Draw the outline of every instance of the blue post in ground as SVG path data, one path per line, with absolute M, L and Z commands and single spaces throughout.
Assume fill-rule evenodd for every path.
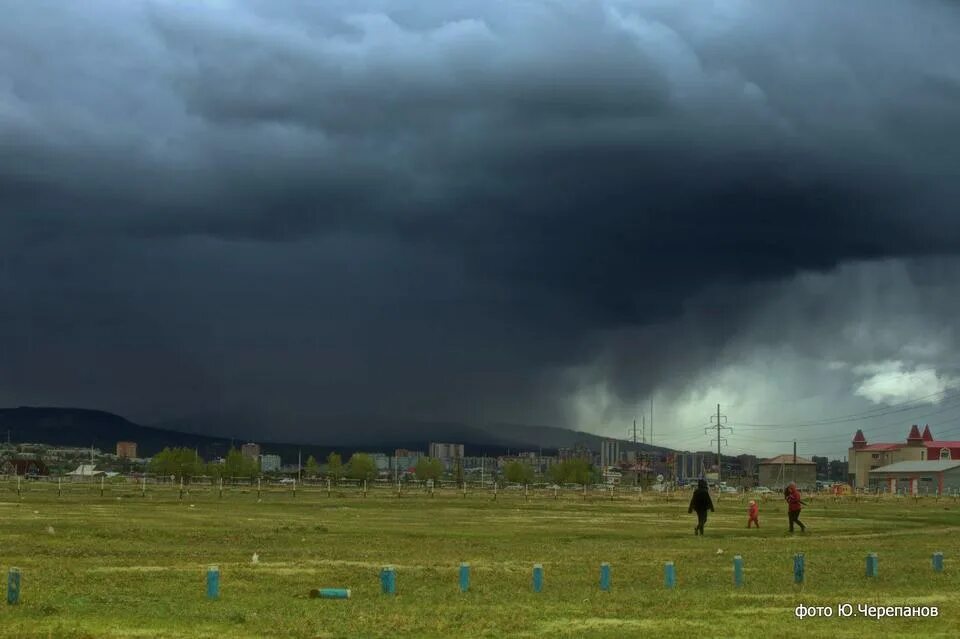
M 468 563 L 464 562 L 460 564 L 459 575 L 459 585 L 460 591 L 465 593 L 469 590 L 470 582 L 470 568 Z
M 533 568 L 533 574 L 532 583 L 533 591 L 538 593 L 542 591 L 543 585 L 543 581 L 544 577 L 543 568 L 542 564 L 535 564 Z
M 674 563 L 675 562 L 669 561 L 665 563 L 664 572 L 665 588 L 674 588 L 676 583 L 676 575 Z
M 935 572 L 943 572 L 943 552 L 935 552 L 932 556 L 932 567 Z
M 10 605 L 15 605 L 19 603 L 21 584 L 21 576 L 20 569 L 15 567 L 11 567 L 8 573 L 7 592 L 7 603 Z
M 609 591 L 611 587 L 611 575 L 609 563 L 603 562 L 600 566 L 600 587 L 601 591 Z
M 797 553 L 794 557 L 794 581 L 799 584 L 804 582 L 805 574 L 805 559 L 803 553 Z
M 876 553 L 869 553 L 866 558 L 866 577 L 878 577 L 878 557 Z
M 381 571 L 381 585 L 383 594 L 396 595 L 396 577 L 395 568 L 392 566 L 385 566 Z
M 742 556 L 736 555 L 733 560 L 734 568 L 734 580 L 735 586 L 739 587 L 743 586 L 744 581 L 743 564 Z
M 208 567 L 207 574 L 207 598 L 211 600 L 215 600 L 219 598 L 220 574 L 218 566 L 212 565 Z

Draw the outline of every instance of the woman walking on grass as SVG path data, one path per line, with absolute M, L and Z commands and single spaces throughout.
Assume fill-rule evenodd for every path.
M 695 529 L 695 535 L 703 535 L 705 525 L 708 511 L 714 511 L 714 507 L 711 499 L 706 481 L 702 479 L 698 481 L 698 487 L 694 492 L 688 509 L 688 513 L 696 511 L 698 518 L 698 523 Z
M 801 495 L 794 482 L 791 482 L 787 488 L 785 498 L 788 504 L 789 532 L 793 533 L 795 524 L 800 526 L 801 532 L 805 532 L 805 525 L 799 519 L 800 512 L 805 504 L 801 499 Z

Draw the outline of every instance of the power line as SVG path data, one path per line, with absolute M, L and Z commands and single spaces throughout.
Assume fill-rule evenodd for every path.
M 834 424 L 870 419 L 886 415 L 923 409 L 925 405 L 906 406 L 910 404 L 915 404 L 919 402 L 929 403 L 934 397 L 943 396 L 933 403 L 939 403 L 949 397 L 951 401 L 960 399 L 960 390 L 953 390 L 946 389 L 928 395 L 883 407 L 849 415 L 815 420 L 805 420 L 794 422 L 772 423 L 760 423 L 738 422 L 738 426 L 750 427 L 759 429 L 768 428 L 800 428 Z
M 719 484 L 721 477 L 722 460 L 721 453 L 721 445 L 727 443 L 725 438 L 722 437 L 721 430 L 728 430 L 732 432 L 732 428 L 728 426 L 723 426 L 722 423 L 727 420 L 727 416 L 721 414 L 720 409 L 720 405 L 718 402 L 717 406 L 716 423 L 715 427 L 717 432 L 715 440 L 717 444 L 717 481 Z M 712 429 L 712 426 L 705 429 L 705 433 Z M 713 416 L 712 415 L 711 420 L 712 422 Z

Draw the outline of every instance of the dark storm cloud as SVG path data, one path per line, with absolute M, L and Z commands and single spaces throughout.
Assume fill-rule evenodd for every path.
M 4 321 L 28 320 L 33 340 L 76 361 L 96 356 L 110 363 L 80 384 L 76 370 L 10 376 L 7 395 L 107 399 L 111 385 L 123 382 L 128 410 L 155 413 L 196 407 L 212 396 L 228 405 L 254 395 L 284 411 L 370 410 L 457 418 L 566 419 L 556 399 L 577 390 L 566 369 L 586 365 L 624 398 L 661 386 L 681 386 L 741 330 L 756 294 L 803 269 L 828 270 L 849 260 L 955 253 L 960 246 L 957 202 L 960 128 L 960 12 L 951 3 L 420 2 L 401 9 L 380 1 L 288 6 L 267 2 L 50 4 L 36 1 L 7 7 L 0 25 L 0 227 L 7 250 L 4 290 L 16 309 Z M 24 341 L 7 337 L 7 356 L 28 368 Z M 157 353 L 157 369 L 128 374 L 147 353 Z M 618 350 L 641 355 L 645 365 L 615 365 Z

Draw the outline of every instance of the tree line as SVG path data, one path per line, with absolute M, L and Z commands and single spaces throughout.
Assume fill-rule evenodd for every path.
M 255 478 L 261 474 L 260 461 L 245 456 L 234 447 L 228 452 L 223 462 L 204 462 L 193 448 L 166 448 L 151 459 L 148 469 L 151 473 L 161 476 L 171 476 L 177 479 L 202 476 L 207 476 L 215 478 Z M 355 452 L 345 464 L 339 453 L 330 453 L 326 459 L 326 476 L 335 482 L 345 478 L 356 480 L 373 480 L 379 475 L 374 458 L 367 453 Z M 596 471 L 590 463 L 584 460 L 572 459 L 551 466 L 548 473 L 549 480 L 558 484 L 587 484 L 596 480 Z M 445 470 L 440 459 L 421 457 L 414 468 L 414 478 L 421 481 L 441 479 Z M 533 483 L 535 474 L 532 466 L 514 460 L 505 466 L 503 476 L 507 482 L 526 484 Z M 306 461 L 303 470 L 305 476 L 313 478 L 321 475 L 321 466 L 312 454 Z M 458 481 L 463 481 L 463 467 L 458 465 L 454 473 Z

